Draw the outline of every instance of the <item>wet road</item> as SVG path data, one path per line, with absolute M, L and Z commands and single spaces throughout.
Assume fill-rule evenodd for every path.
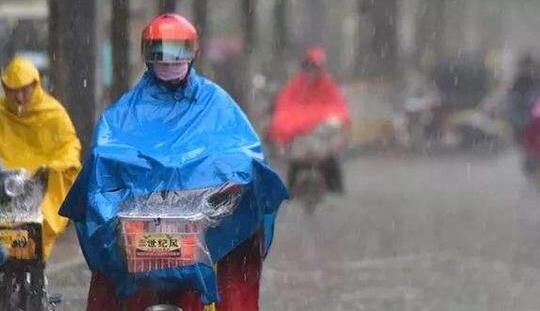
M 74 227 L 71 224 L 67 231 L 56 243 L 47 267 L 50 293 L 60 293 L 64 296 L 63 311 L 74 311 L 85 310 L 87 293 L 90 282 L 90 273 L 80 250 Z
M 347 162 L 347 196 L 343 198 L 330 197 L 314 216 L 306 217 L 300 207 L 291 202 L 279 215 L 274 246 L 265 266 L 261 302 L 262 310 L 349 310 L 403 311 L 436 310 L 440 311 L 483 310 L 540 310 L 540 196 L 524 179 L 519 169 L 519 156 L 512 151 L 494 157 L 462 156 L 431 157 L 367 156 Z M 82 262 L 72 231 L 62 238 L 49 266 L 52 291 L 61 291 L 67 298 L 65 310 L 82 310 L 89 274 Z
M 514 152 L 494 157 L 456 156 L 441 158 L 364 157 L 347 166 L 348 196 L 342 199 L 332 198 L 312 218 L 306 217 L 299 206 L 291 204 L 280 215 L 274 247 L 265 268 L 262 303 L 264 310 L 375 310 L 379 311 L 436 310 L 442 311 L 481 310 L 540 310 L 540 197 L 524 179 L 519 170 L 519 158 Z

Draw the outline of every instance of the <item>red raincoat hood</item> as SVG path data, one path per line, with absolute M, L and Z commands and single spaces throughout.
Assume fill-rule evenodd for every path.
M 334 79 L 327 73 L 323 73 L 315 79 L 310 78 L 308 74 L 302 71 L 290 80 L 277 97 L 270 127 L 269 135 L 271 140 L 280 143 L 287 143 L 294 139 L 296 136 L 310 132 L 315 127 L 330 116 L 337 117 L 347 124 L 350 122 L 350 118 L 346 100 L 340 88 Z

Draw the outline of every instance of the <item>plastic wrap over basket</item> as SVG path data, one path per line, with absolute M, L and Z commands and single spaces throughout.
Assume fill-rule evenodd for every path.
M 290 144 L 289 158 L 295 160 L 300 160 L 308 158 L 324 158 L 330 155 L 333 151 L 338 149 L 343 140 L 342 128 L 343 124 L 340 119 L 332 118 L 328 118 L 311 131 L 295 138 Z
M 2 170 L 0 166 L 0 222 L 34 222 L 38 223 L 42 222 L 43 218 L 40 207 L 46 185 L 43 184 L 47 181 L 42 181 L 29 175 L 25 170 Z
M 121 203 L 118 215 L 120 227 L 119 234 L 123 253 L 125 257 L 128 271 L 132 273 L 141 273 L 155 270 L 186 266 L 197 264 L 213 265 L 205 240 L 205 235 L 208 227 L 217 225 L 222 218 L 232 214 L 241 196 L 242 187 L 232 184 L 225 184 L 220 187 L 186 191 L 173 191 L 155 192 L 146 196 L 141 196 Z
M 41 203 L 47 187 L 47 170 L 43 169 L 38 170 L 33 176 L 23 169 L 17 170 L 4 170 L 0 164 L 0 243 L 6 250 L 10 257 L 22 260 L 40 260 L 42 256 L 42 246 L 37 244 L 42 242 L 41 229 L 43 221 L 43 216 L 41 210 Z

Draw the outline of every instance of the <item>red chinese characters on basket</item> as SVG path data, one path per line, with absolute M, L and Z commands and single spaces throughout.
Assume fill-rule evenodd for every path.
M 129 273 L 135 273 L 168 268 L 191 265 L 197 263 L 197 249 L 201 239 L 202 231 L 200 226 L 197 222 L 181 221 L 174 219 L 137 219 L 121 218 L 121 233 L 123 237 L 128 269 Z

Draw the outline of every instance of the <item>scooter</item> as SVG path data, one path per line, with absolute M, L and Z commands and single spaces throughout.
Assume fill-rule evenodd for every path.
M 328 157 L 333 156 L 334 151 L 341 149 L 344 142 L 342 131 L 343 123 L 338 119 L 330 117 L 310 132 L 294 139 L 292 143 L 288 146 L 287 154 L 290 169 L 294 168 L 296 175 L 294 184 L 290 185 L 293 196 L 305 209 L 309 214 L 313 213 L 318 205 L 324 200 L 325 195 L 328 191 L 326 181 L 322 171 L 324 164 Z
M 53 310 L 61 303 L 61 295 L 56 295 L 49 298 L 46 291 L 45 264 L 43 257 L 43 246 L 42 242 L 43 222 L 40 206 L 47 188 L 48 178 L 48 170 L 44 168 L 38 169 L 35 174 L 31 176 L 24 170 L 4 170 L 0 165 L 0 244 L 6 251 L 8 258 L 6 262 L 0 266 L 0 310 L 12 311 L 25 310 L 34 310 L 38 311 Z
M 393 118 L 393 123 L 396 143 L 401 147 L 409 150 L 422 151 L 429 144 L 432 134 L 430 131 L 433 126 L 435 113 L 440 104 L 440 100 L 435 91 L 429 89 L 427 85 L 423 84 L 418 85 L 406 90 L 402 101 L 398 108 L 396 113 Z
M 537 185 L 538 189 L 540 189 L 540 101 L 538 101 L 531 111 L 531 120 L 524 130 L 521 139 L 521 146 L 523 154 L 523 170 L 526 176 Z
M 470 150 L 476 148 L 486 148 L 493 151 L 505 145 L 509 140 L 509 130 L 506 124 L 495 114 L 488 111 L 488 107 L 480 106 L 478 107 L 459 111 L 449 115 L 445 125 L 446 143 L 448 147 Z
M 432 78 L 441 96 L 441 105 L 435 116 L 437 127 L 441 134 L 441 147 L 448 149 L 474 150 L 478 147 L 487 148 L 491 151 L 496 147 L 503 146 L 506 139 L 506 127 L 498 112 L 499 100 L 494 96 L 487 97 L 491 92 L 489 71 L 482 56 L 476 55 L 462 55 L 442 60 L 433 67 Z

